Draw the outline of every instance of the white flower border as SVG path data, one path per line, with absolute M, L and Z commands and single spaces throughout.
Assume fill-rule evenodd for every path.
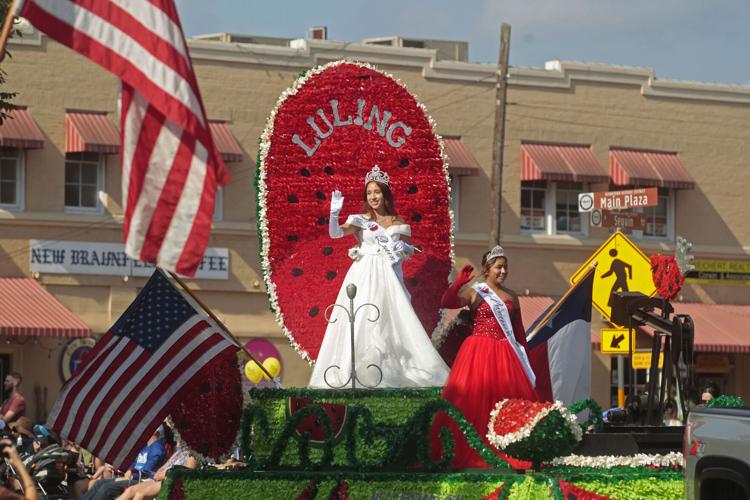
M 583 456 L 574 454 L 564 457 L 558 457 L 552 460 L 551 464 L 557 466 L 608 468 L 622 466 L 634 467 L 641 466 L 670 467 L 683 467 L 684 461 L 683 453 L 678 452 L 671 452 L 665 455 L 655 454 L 647 454 L 639 453 L 632 456 L 616 456 L 612 455 L 604 456 Z
M 293 332 L 286 327 L 273 280 L 269 258 L 270 241 L 267 214 L 267 193 L 265 161 L 270 150 L 275 121 L 280 108 L 289 97 L 295 95 L 312 78 L 332 67 L 343 64 L 350 64 L 366 68 L 384 75 L 397 83 L 413 97 L 418 108 L 422 110 L 431 125 L 433 134 L 437 138 L 443 163 L 443 168 L 449 195 L 451 190 L 448 168 L 448 160 L 442 138 L 437 131 L 437 124 L 428 113 L 426 107 L 418 100 L 416 95 L 408 91 L 407 87 L 398 79 L 388 73 L 379 70 L 370 64 L 351 60 L 339 60 L 311 69 L 303 76 L 297 79 L 292 86 L 281 94 L 267 121 L 266 126 L 261 136 L 260 149 L 260 161 L 258 181 L 258 202 L 259 206 L 258 223 L 261 239 L 260 243 L 261 264 L 263 275 L 272 309 L 275 313 L 275 318 L 294 350 L 312 366 L 314 361 L 306 351 L 295 341 Z M 455 266 L 454 239 L 454 215 L 449 205 L 448 209 L 450 220 L 450 253 L 451 267 Z M 436 338 L 441 338 L 440 333 L 445 331 L 445 310 L 440 310 L 440 317 L 436 326 L 431 335 L 434 344 Z
M 570 413 L 561 401 L 556 401 L 552 404 L 542 409 L 533 416 L 533 418 L 517 431 L 502 435 L 497 434 L 494 429 L 494 424 L 500 410 L 505 406 L 509 399 L 505 399 L 497 403 L 495 407 L 490 414 L 490 418 L 488 432 L 486 436 L 489 442 L 498 448 L 502 450 L 506 448 L 510 445 L 529 437 L 536 424 L 553 411 L 558 411 L 567 423 L 576 442 L 580 442 L 582 438 L 582 430 L 575 415 Z

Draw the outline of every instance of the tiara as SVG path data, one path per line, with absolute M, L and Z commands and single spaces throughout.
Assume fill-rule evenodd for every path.
M 386 172 L 382 171 L 378 165 L 375 165 L 372 170 L 367 173 L 365 177 L 365 185 L 373 181 L 384 184 L 389 186 L 389 176 Z
M 501 246 L 497 245 L 496 246 L 492 248 L 488 255 L 487 254 L 486 262 L 490 262 L 492 260 L 496 258 L 502 257 L 506 257 L 504 250 Z

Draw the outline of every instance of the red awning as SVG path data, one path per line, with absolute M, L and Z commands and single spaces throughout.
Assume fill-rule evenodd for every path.
M 228 123 L 217 120 L 209 120 L 209 126 L 213 140 L 222 157 L 225 162 L 241 162 L 244 158 L 244 153 L 241 147 L 229 128 Z
M 105 112 L 77 111 L 67 111 L 66 116 L 66 153 L 93 152 L 107 154 L 117 154 L 120 150 L 120 134 Z
M 9 116 L 5 119 L 0 127 L 0 146 L 5 147 L 13 147 L 27 149 L 39 149 L 44 147 L 44 136 L 39 128 L 30 115 L 26 108 L 18 108 L 8 112 Z
M 445 148 L 445 153 L 448 158 L 449 172 L 451 175 L 464 176 L 478 176 L 481 170 L 477 161 L 465 145 L 460 137 L 456 136 L 443 136 L 443 140 Z
M 750 322 L 750 305 L 738 305 L 687 303 L 672 303 L 676 314 L 687 314 L 692 318 L 694 325 L 694 351 L 699 352 L 730 353 L 750 353 L 750 336 L 747 332 L 747 326 Z M 650 335 L 654 334 L 652 329 L 644 327 L 643 330 Z
M 20 337 L 24 336 L 75 337 L 86 337 L 91 335 L 91 330 L 87 325 L 64 306 L 40 284 L 36 280 L 28 278 L 0 278 L 0 335 Z
M 596 183 L 606 183 L 609 179 L 591 150 L 589 146 L 564 145 L 527 143 L 522 145 L 522 181 L 534 181 L 538 180 L 583 182 Z
M 626 149 L 618 149 L 612 148 L 610 152 L 610 174 L 612 181 L 615 185 L 630 185 L 644 187 L 659 187 L 677 189 L 694 189 L 694 182 L 676 153 L 632 150 Z

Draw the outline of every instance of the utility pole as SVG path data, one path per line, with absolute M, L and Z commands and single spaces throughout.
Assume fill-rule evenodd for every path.
M 496 106 L 493 143 L 492 194 L 492 203 L 491 207 L 492 213 L 490 236 L 493 245 L 499 245 L 501 236 L 501 223 L 503 172 L 503 162 L 505 127 L 505 117 L 507 93 L 508 69 L 511 25 L 502 22 L 500 37 L 499 62 L 496 81 Z

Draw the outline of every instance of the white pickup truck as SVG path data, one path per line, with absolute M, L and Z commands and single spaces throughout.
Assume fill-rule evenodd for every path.
M 696 407 L 689 414 L 684 434 L 685 480 L 685 492 L 687 500 L 725 499 L 740 500 L 750 500 L 750 407 L 738 408 L 716 408 Z

